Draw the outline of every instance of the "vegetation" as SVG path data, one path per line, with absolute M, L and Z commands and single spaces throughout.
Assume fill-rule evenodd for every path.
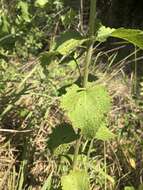
M 0 17 L 0 169 L 0 186 L 2 190 L 102 190 L 143 190 L 143 174 L 142 167 L 143 161 L 142 122 L 142 103 L 143 87 L 142 76 L 138 74 L 138 62 L 140 53 L 143 48 L 143 31 L 138 29 L 112 28 L 103 26 L 97 16 L 97 4 L 96 0 L 90 0 L 89 5 L 90 12 L 87 33 L 84 29 L 84 2 L 81 0 L 79 13 L 68 1 L 60 0 L 13 0 L 12 1 L 1 0 Z M 122 56 L 120 49 L 127 44 L 131 44 L 134 49 L 129 55 Z M 117 42 L 117 47 L 112 48 L 110 42 L 114 38 Z

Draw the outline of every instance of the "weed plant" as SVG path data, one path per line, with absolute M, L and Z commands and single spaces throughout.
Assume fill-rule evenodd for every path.
M 64 1 L 57 0 L 53 1 L 37 0 L 28 2 L 24 1 L 13 1 L 10 11 L 6 1 L 1 1 L 2 8 L 0 13 L 1 23 L 1 38 L 0 43 L 1 47 L 0 72 L 0 188 L 6 190 L 61 190 L 59 189 L 68 190 L 90 190 L 142 190 L 142 159 L 142 107 L 139 103 L 139 98 L 134 99 L 133 96 L 136 91 L 137 77 L 136 69 L 130 76 L 125 73 L 125 69 L 130 62 L 129 57 L 135 54 L 135 65 L 138 58 L 136 53 L 138 49 L 118 62 L 118 52 L 120 47 L 106 51 L 101 51 L 101 45 L 109 36 L 121 38 L 128 41 L 141 48 L 143 47 L 142 36 L 142 31 L 138 30 L 122 29 L 112 29 L 96 23 L 96 0 L 91 0 L 90 10 L 89 29 L 87 35 L 80 31 L 82 27 L 75 31 L 74 28 L 78 17 L 76 11 L 70 8 L 64 6 Z M 44 47 L 48 41 L 48 46 Z M 27 62 L 23 62 L 27 57 Z M 140 101 L 142 94 L 142 88 L 141 92 Z

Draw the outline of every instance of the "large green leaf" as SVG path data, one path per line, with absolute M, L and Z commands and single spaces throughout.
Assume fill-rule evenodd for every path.
M 96 133 L 101 126 L 105 125 L 106 121 L 106 117 L 105 114 L 107 114 L 110 109 L 110 97 L 107 92 L 107 91 L 104 86 L 98 85 L 97 85 L 93 87 L 89 87 L 86 89 L 79 88 L 77 85 L 74 85 L 67 89 L 67 93 L 61 98 L 61 107 L 67 112 L 67 116 L 68 116 L 72 123 L 73 127 L 78 128 L 80 128 L 82 133 L 88 137 L 90 138 L 95 137 Z
M 112 37 L 115 37 L 123 39 L 130 42 L 131 43 L 137 46 L 142 49 L 143 49 L 143 32 L 142 30 L 130 29 L 119 28 L 119 29 L 114 30 L 111 34 Z
M 88 190 L 90 189 L 89 184 L 89 179 L 88 174 L 84 171 L 71 171 L 68 175 L 64 176 L 61 178 L 62 190 Z
M 86 41 L 88 40 L 84 38 L 78 33 L 79 32 L 73 31 L 75 32 L 69 31 L 67 32 L 66 32 L 62 34 L 61 35 L 61 36 L 56 39 L 55 42 L 53 49 L 63 55 L 67 55 L 74 51 L 74 50 Z
M 129 29 L 121 28 L 117 29 L 103 26 L 101 26 L 98 31 L 97 33 L 96 40 L 97 41 L 102 42 L 107 41 L 105 40 L 109 37 L 114 37 L 118 38 L 123 39 L 137 46 L 142 49 L 143 49 L 143 31 L 141 30 L 133 29 Z

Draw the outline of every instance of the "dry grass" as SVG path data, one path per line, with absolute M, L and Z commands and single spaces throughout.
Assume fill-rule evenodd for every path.
M 66 120 L 58 106 L 58 98 L 52 97 L 50 93 L 54 89 L 48 88 L 49 82 L 48 84 L 39 86 L 28 94 L 20 97 L 11 111 L 1 120 L 0 135 L 0 186 L 2 190 L 22 190 L 19 188 L 33 190 L 41 190 L 44 183 L 52 172 L 53 178 L 52 188 L 56 190 L 56 186 L 60 187 L 59 180 L 61 173 L 60 168 L 61 164 L 57 158 L 53 157 L 47 147 L 47 141 L 52 128 Z M 110 94 L 113 98 L 113 108 L 110 113 L 110 128 L 119 136 L 112 142 L 106 144 L 107 166 L 108 174 L 115 179 L 115 187 L 109 179 L 108 188 L 110 189 L 117 190 L 121 190 L 124 186 L 133 184 L 137 187 L 142 181 L 143 172 L 141 167 L 142 163 L 142 133 L 141 129 L 142 125 L 140 116 L 142 112 L 141 108 L 137 106 L 136 102 L 132 99 L 132 84 L 131 80 L 127 78 L 125 79 L 121 73 L 115 77 L 113 77 L 111 73 L 101 74 L 101 69 L 95 71 L 100 75 L 105 76 L 101 81 L 106 83 Z M 95 159 L 99 163 L 102 165 L 103 147 L 98 145 L 99 143 L 94 144 L 95 155 L 91 157 L 91 161 Z M 94 184 L 92 189 L 101 189 L 99 183 L 104 179 L 99 179 L 95 186 Z M 26 110 L 27 112 L 24 116 L 19 114 L 19 110 Z M 58 83 L 59 78 L 57 78 L 55 83 Z M 38 92 L 41 96 L 34 95 Z M 92 172 L 90 174 L 92 178 Z M 6 131 L 1 131 L 5 129 Z M 72 74 L 74 76 L 73 71 Z

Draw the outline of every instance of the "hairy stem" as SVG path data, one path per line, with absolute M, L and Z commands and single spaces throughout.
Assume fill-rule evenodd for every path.
M 89 66 L 91 62 L 93 47 L 94 42 L 91 40 L 88 45 L 87 50 L 87 54 L 86 54 L 84 70 L 83 83 L 83 88 L 86 88 L 88 80 L 89 68 Z M 93 39 L 92 38 L 95 34 L 95 29 L 96 13 L 96 0 L 90 0 L 90 10 L 89 27 L 89 38 Z M 81 142 L 82 137 L 80 134 L 80 138 L 77 140 L 75 150 L 73 161 L 72 169 L 74 170 L 76 168 L 77 164 L 77 159 L 78 155 Z
M 86 88 L 88 80 L 89 68 L 90 63 L 91 61 L 93 48 L 93 44 L 90 44 L 88 48 L 88 50 L 86 56 L 85 62 L 84 73 L 83 83 L 83 87 Z
M 83 0 L 80 0 L 80 26 L 81 32 L 85 31 L 83 29 Z
M 91 64 L 92 54 L 94 42 L 91 40 L 88 45 L 88 47 L 87 52 L 85 60 L 84 72 L 83 87 L 86 88 L 88 80 L 89 68 L 90 62 Z M 93 39 L 92 38 L 95 34 L 95 29 L 96 13 L 96 0 L 91 0 L 90 3 L 90 11 L 89 26 L 89 38 Z
M 76 142 L 75 150 L 74 155 L 72 168 L 73 170 L 76 169 L 77 164 L 77 160 L 80 146 L 82 137 L 80 134 L 80 137 Z
M 93 147 L 94 137 L 90 142 L 90 143 L 87 155 L 87 159 L 89 160 L 92 147 Z

